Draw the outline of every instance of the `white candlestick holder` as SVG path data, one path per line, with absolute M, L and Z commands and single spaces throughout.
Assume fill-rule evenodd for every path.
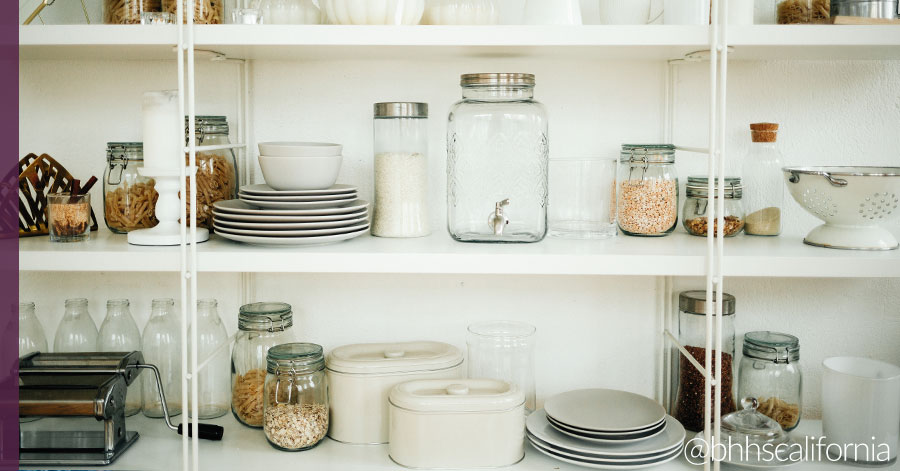
M 148 246 L 172 246 L 181 244 L 181 226 L 178 220 L 185 215 L 182 213 L 178 194 L 181 189 L 180 180 L 180 171 L 139 168 L 139 173 L 143 176 L 155 179 L 155 188 L 159 196 L 155 208 L 155 215 L 160 223 L 152 228 L 132 231 L 128 233 L 128 243 L 133 245 Z M 200 243 L 209 240 L 209 231 L 205 228 L 197 227 L 196 232 L 196 241 Z M 187 238 L 187 243 L 192 244 L 190 227 L 188 227 Z

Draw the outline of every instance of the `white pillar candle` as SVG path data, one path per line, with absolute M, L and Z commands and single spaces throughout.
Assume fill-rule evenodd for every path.
M 143 96 L 143 145 L 144 167 L 151 170 L 178 170 L 179 166 L 184 165 L 183 119 L 178 112 L 178 95 L 176 90 L 144 92 Z

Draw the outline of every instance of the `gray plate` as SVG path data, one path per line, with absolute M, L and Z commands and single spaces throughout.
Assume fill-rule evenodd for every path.
M 278 238 L 310 237 L 332 235 L 362 230 L 368 228 L 368 222 L 356 225 L 332 228 L 301 230 L 255 230 L 234 228 L 230 228 L 214 223 L 214 228 L 217 233 L 221 234 L 226 233 L 236 235 L 255 236 L 259 237 Z
M 225 233 L 217 233 L 220 237 L 231 240 L 259 246 L 292 246 L 323 245 L 330 244 L 358 237 L 365 234 L 368 230 L 368 226 L 364 229 L 359 231 L 340 234 L 310 237 L 267 237 L 247 236 Z
M 369 203 L 360 199 L 341 204 L 337 206 L 322 208 L 284 209 L 264 209 L 239 200 L 227 200 L 214 203 L 214 209 L 221 213 L 234 214 L 272 216 L 312 216 L 335 215 L 355 213 L 368 207 Z
M 246 222 L 234 221 L 214 214 L 214 223 L 226 229 L 237 229 L 252 230 L 275 231 L 306 230 L 347 227 L 358 225 L 362 223 L 366 223 L 368 219 L 365 214 L 361 217 L 350 219 L 332 221 L 310 222 L 288 223 Z
M 326 189 L 310 190 L 276 190 L 264 184 L 255 184 L 253 185 L 246 185 L 240 188 L 240 191 L 249 195 L 272 196 L 303 196 L 341 194 L 351 193 L 357 191 L 357 187 L 352 185 L 338 184 Z
M 545 401 L 545 412 L 556 421 L 571 428 L 599 433 L 629 432 L 646 429 L 660 422 L 666 416 L 665 409 L 657 402 L 644 396 L 624 391 L 609 389 L 581 389 L 558 394 Z
M 353 191 L 345 194 L 335 195 L 323 195 L 301 196 L 280 196 L 254 195 L 243 192 L 238 193 L 241 200 L 252 201 L 290 202 L 304 202 L 327 201 L 342 200 L 357 197 L 357 192 Z
M 677 420 L 670 416 L 666 416 L 666 428 L 662 434 L 637 442 L 612 445 L 591 442 L 568 436 L 561 433 L 552 426 L 547 419 L 546 414 L 543 409 L 534 412 L 527 417 L 526 424 L 527 431 L 535 437 L 548 444 L 578 454 L 594 455 L 598 454 L 626 458 L 638 455 L 643 455 L 666 452 L 683 443 L 685 436 L 685 429 Z

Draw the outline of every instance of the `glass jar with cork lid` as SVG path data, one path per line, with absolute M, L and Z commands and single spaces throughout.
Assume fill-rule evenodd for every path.
M 666 236 L 676 228 L 678 216 L 678 180 L 675 168 L 675 146 L 670 144 L 622 144 L 619 170 L 617 182 L 617 218 L 619 227 L 624 234 L 634 236 Z
M 778 123 L 755 123 L 750 125 L 752 142 L 748 152 L 744 159 L 742 175 L 744 187 L 744 207 L 746 211 L 745 226 L 745 234 L 759 236 L 778 236 L 782 229 L 781 218 L 784 194 L 784 184 L 782 170 L 782 156 L 776 144 L 779 127 Z

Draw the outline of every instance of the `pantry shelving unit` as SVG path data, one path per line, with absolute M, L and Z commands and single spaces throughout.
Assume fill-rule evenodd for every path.
M 178 55 L 216 60 L 246 60 L 243 72 L 237 149 L 252 144 L 248 134 L 249 63 L 254 60 L 408 60 L 430 62 L 451 58 L 517 57 L 540 60 L 549 58 L 596 59 L 709 60 L 709 54 L 691 54 L 699 51 L 719 50 L 710 65 L 711 83 L 710 174 L 721 174 L 727 61 L 769 59 L 900 59 L 900 35 L 894 26 L 728 26 L 722 20 L 711 26 L 576 26 L 419 27 L 198 25 L 146 27 L 96 25 L 76 26 L 31 26 L 19 28 L 21 59 L 111 60 L 173 60 Z M 182 300 L 196 298 L 196 274 L 216 272 L 257 273 L 348 273 L 655 276 L 661 279 L 659 323 L 664 328 L 672 326 L 672 277 L 706 277 L 708 289 L 722 290 L 723 277 L 871 277 L 900 278 L 900 253 L 828 251 L 802 245 L 799 239 L 787 237 L 728 240 L 723 244 L 678 233 L 662 239 L 619 238 L 603 243 L 547 239 L 539 244 L 508 246 L 459 244 L 439 230 L 430 237 L 410 240 L 379 239 L 367 236 L 338 245 L 297 249 L 276 249 L 239 245 L 214 237 L 194 248 L 130 247 L 123 237 L 102 232 L 89 242 L 75 245 L 48 244 L 45 239 L 20 239 L 20 271 L 116 271 L 180 273 L 183 286 Z M 168 430 L 141 416 L 128 419 L 143 435 L 141 442 L 118 461 L 116 467 L 182 469 L 233 469 L 300 466 L 320 470 L 363 470 L 398 469 L 387 457 L 386 446 L 354 447 L 329 441 L 301 455 L 271 452 L 260 431 L 240 426 L 230 415 L 212 422 L 226 426 L 226 442 L 212 443 L 175 439 Z M 513 468 L 519 470 L 582 469 L 544 457 L 529 447 L 524 460 Z M 183 72 L 187 82 L 185 113 L 194 116 L 192 87 L 196 80 L 193 66 L 189 63 Z M 674 470 L 697 469 L 682 458 L 657 469 Z M 803 421 L 800 434 L 819 435 L 818 421 Z M 721 342 L 721 333 L 710 323 L 708 348 Z M 658 400 L 667 397 L 668 378 L 660 377 Z M 820 469 L 818 463 L 803 463 L 796 470 Z M 195 356 L 186 371 L 196 371 L 198 361 Z M 193 305 L 184 312 L 196 320 L 196 309 Z

